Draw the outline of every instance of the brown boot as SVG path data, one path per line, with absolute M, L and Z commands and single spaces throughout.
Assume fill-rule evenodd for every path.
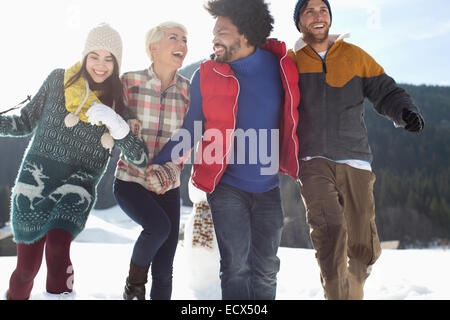
M 146 292 L 145 285 L 147 283 L 147 279 L 149 268 L 149 266 L 145 267 L 140 267 L 131 262 L 130 265 L 129 275 L 126 280 L 126 283 L 123 295 L 124 300 L 145 300 L 145 296 Z

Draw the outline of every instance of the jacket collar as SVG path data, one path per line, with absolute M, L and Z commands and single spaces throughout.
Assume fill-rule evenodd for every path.
M 345 34 L 335 35 L 330 35 L 329 37 L 333 43 L 343 40 L 347 38 L 350 38 L 351 33 L 343 33 Z M 303 35 L 301 35 L 301 36 L 296 42 L 294 46 L 294 52 L 296 52 L 302 49 L 308 45 L 303 39 Z
M 156 83 L 154 84 L 159 85 L 162 83 L 161 82 L 154 71 L 154 65 L 152 64 L 147 70 L 147 81 L 150 81 Z M 177 71 L 171 84 L 171 86 L 178 86 L 180 85 L 182 81 L 182 77 L 179 73 L 179 71 Z

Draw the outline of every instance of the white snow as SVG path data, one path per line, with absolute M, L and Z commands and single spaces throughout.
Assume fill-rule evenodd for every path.
M 84 230 L 72 245 L 71 256 L 75 272 L 75 294 L 64 298 L 80 300 L 120 300 L 127 273 L 134 242 L 140 232 L 140 227 L 133 223 L 119 208 L 115 207 L 105 211 L 93 211 Z M 369 300 L 450 300 L 450 278 L 448 273 L 450 265 L 450 251 L 443 248 L 429 249 L 385 250 L 375 265 L 365 287 L 365 298 Z M 220 299 L 220 283 L 217 272 L 210 271 L 218 269 L 218 257 L 215 252 L 192 248 L 180 241 L 174 264 L 173 300 L 197 300 Z M 277 300 L 322 300 L 323 296 L 318 269 L 313 250 L 304 249 L 280 248 L 281 269 L 278 275 Z M 15 267 L 17 257 L 0 257 L 0 297 L 3 297 L 8 287 L 9 279 Z M 62 298 L 45 293 L 46 266 L 44 260 L 32 290 L 31 299 L 36 300 Z M 183 207 L 182 225 L 189 221 L 190 208 Z

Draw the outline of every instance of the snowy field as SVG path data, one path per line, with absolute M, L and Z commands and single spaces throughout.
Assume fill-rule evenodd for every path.
M 134 242 L 140 231 L 139 227 L 132 222 L 117 207 L 102 211 L 94 211 L 89 218 L 86 228 L 72 245 L 71 256 L 75 272 L 75 294 L 67 298 L 78 300 L 120 300 L 128 270 L 130 258 Z M 421 250 L 409 249 L 407 250 L 384 250 L 366 284 L 365 296 L 366 300 L 450 300 L 450 250 L 440 249 Z M 180 241 L 174 264 L 174 277 L 173 300 L 220 300 L 220 286 L 217 271 L 217 256 L 213 253 L 191 248 Z M 303 249 L 280 248 L 281 270 L 278 275 L 277 300 L 324 300 L 319 278 L 319 270 L 315 259 L 313 250 Z M 0 257 L 0 292 L 2 298 L 8 287 L 9 278 L 15 267 L 16 257 Z M 61 297 L 48 295 L 45 291 L 46 268 L 45 258 L 35 282 L 31 300 L 59 299 Z M 189 208 L 184 208 L 183 223 L 189 219 Z

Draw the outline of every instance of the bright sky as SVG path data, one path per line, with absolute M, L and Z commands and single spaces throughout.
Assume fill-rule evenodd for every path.
M 212 46 L 212 32 L 214 21 L 203 8 L 204 0 L 129 0 L 125 1 L 109 0 L 16 0 L 0 2 L 0 37 L 2 44 L 0 66 L 2 73 L 0 84 L 3 92 L 0 110 L 6 109 L 23 100 L 28 94 L 34 95 L 48 74 L 55 68 L 67 68 L 79 60 L 87 34 L 91 28 L 102 22 L 107 22 L 119 31 L 124 43 L 123 72 L 144 69 L 150 65 L 144 49 L 144 38 L 147 30 L 163 21 L 171 20 L 183 23 L 189 30 L 189 52 L 185 65 L 209 56 Z M 351 32 L 352 36 L 348 41 L 361 47 L 374 57 L 394 79 L 401 83 L 450 85 L 450 60 L 448 54 L 450 47 L 450 2 L 446 0 L 330 0 L 333 13 L 332 33 Z M 270 8 L 275 19 L 275 29 L 271 36 L 286 42 L 290 49 L 300 35 L 294 25 L 292 16 L 296 0 L 269 0 Z

